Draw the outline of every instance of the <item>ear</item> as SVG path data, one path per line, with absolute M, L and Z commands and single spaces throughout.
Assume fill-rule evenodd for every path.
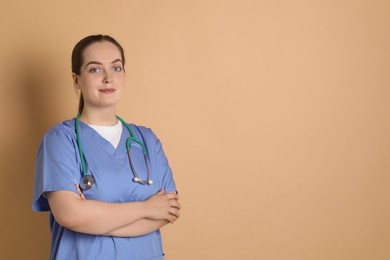
M 78 81 L 79 77 L 76 73 L 72 73 L 73 83 L 74 87 L 77 89 L 79 89 L 80 88 L 78 84 Z

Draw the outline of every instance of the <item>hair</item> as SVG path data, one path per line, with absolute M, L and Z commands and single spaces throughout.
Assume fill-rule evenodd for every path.
M 124 50 L 123 48 L 115 39 L 108 35 L 104 35 L 98 34 L 100 35 L 91 35 L 84 38 L 79 41 L 75 46 L 72 52 L 71 62 L 72 64 L 72 72 L 76 74 L 76 75 L 80 75 L 81 67 L 84 61 L 83 59 L 83 55 L 86 48 L 91 45 L 98 42 L 105 42 L 105 41 L 109 42 L 113 44 L 119 49 L 121 56 L 123 67 L 125 64 L 125 59 Z M 81 92 L 80 97 L 78 111 L 80 114 L 83 110 L 84 106 L 84 99 L 82 94 Z

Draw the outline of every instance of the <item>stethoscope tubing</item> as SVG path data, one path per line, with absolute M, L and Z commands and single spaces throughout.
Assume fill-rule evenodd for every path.
M 154 183 L 150 178 L 150 167 L 148 157 L 148 153 L 145 144 L 139 139 L 135 135 L 133 131 L 123 119 L 118 116 L 116 116 L 119 121 L 126 127 L 129 132 L 130 136 L 126 141 L 126 147 L 129 159 L 129 163 L 134 176 L 133 181 L 142 184 L 146 184 L 150 185 Z M 83 176 L 80 181 L 80 188 L 83 190 L 87 190 L 91 188 L 95 181 L 92 175 L 87 173 L 84 155 L 82 147 L 79 128 L 79 123 L 80 113 L 78 113 L 75 119 L 75 129 L 78 148 L 80 157 Z M 131 142 L 136 142 L 141 146 L 143 153 L 146 166 L 147 174 L 147 179 L 145 180 L 139 178 L 138 174 L 134 166 L 131 154 Z
M 87 175 L 85 162 L 84 155 L 82 148 L 81 140 L 79 132 L 79 123 L 80 113 L 78 113 L 75 122 L 75 126 L 76 136 L 78 147 L 81 163 L 83 174 L 83 176 L 85 176 Z

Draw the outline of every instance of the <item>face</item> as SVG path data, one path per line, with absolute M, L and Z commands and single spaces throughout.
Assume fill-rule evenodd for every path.
M 104 42 L 93 43 L 84 50 L 83 57 L 83 63 L 80 70 L 80 75 L 73 74 L 73 78 L 75 87 L 81 90 L 84 100 L 84 108 L 114 108 L 119 99 L 123 87 L 125 82 L 125 77 L 120 50 L 113 44 L 104 40 Z

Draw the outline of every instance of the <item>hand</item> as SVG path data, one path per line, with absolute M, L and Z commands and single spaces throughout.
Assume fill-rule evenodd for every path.
M 147 218 L 158 220 L 162 219 L 172 223 L 176 221 L 179 218 L 181 205 L 178 201 L 179 197 L 176 192 L 171 192 L 164 194 L 165 190 L 163 189 L 154 195 L 148 198 L 145 202 L 147 213 Z
M 86 199 L 80 188 L 81 187 L 77 184 L 75 184 L 77 190 L 81 199 L 82 200 L 86 200 Z

